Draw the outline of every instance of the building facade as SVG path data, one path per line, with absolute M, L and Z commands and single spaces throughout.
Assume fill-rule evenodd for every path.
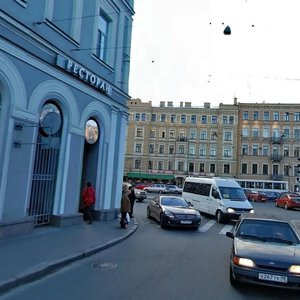
M 180 103 L 180 107 L 174 107 L 172 102 L 161 102 L 159 107 L 152 106 L 151 102 L 143 102 L 139 99 L 130 99 L 128 103 L 130 115 L 127 136 L 127 144 L 125 162 L 125 174 L 126 180 L 145 181 L 174 181 L 181 185 L 186 176 L 210 176 L 231 177 L 243 179 L 280 180 L 288 181 L 291 190 L 297 190 L 299 181 L 298 168 L 300 153 L 300 104 L 272 104 L 258 103 L 254 104 L 238 103 L 236 98 L 232 105 L 221 104 L 216 108 L 210 107 L 209 103 L 204 103 L 204 107 L 192 107 L 190 102 Z
M 137 180 L 159 180 L 174 181 L 181 186 L 186 176 L 212 176 L 233 177 L 237 172 L 237 150 L 236 139 L 238 128 L 238 110 L 237 105 L 228 105 L 220 104 L 218 108 L 211 108 L 207 102 L 202 108 L 192 107 L 190 102 L 180 103 L 180 107 L 174 107 L 172 102 L 161 102 L 159 107 L 152 106 L 151 102 L 144 103 L 139 99 L 130 99 L 128 103 L 130 114 L 127 136 L 127 147 L 125 161 L 125 177 Z
M 120 204 L 128 111 L 127 105 L 130 49 L 133 8 L 133 0 L 61 0 L 2 0 L 0 4 L 0 27 L 1 31 L 0 44 L 0 238 L 32 230 L 35 226 L 51 224 L 62 226 L 81 222 L 81 192 L 85 182 L 91 181 L 96 190 L 95 218 L 100 220 L 115 217 L 116 211 Z

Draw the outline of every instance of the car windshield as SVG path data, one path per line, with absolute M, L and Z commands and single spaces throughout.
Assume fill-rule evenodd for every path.
M 288 223 L 268 220 L 254 220 L 248 219 L 250 220 L 243 220 L 240 225 L 237 232 L 236 236 L 242 239 L 253 240 L 259 240 L 263 242 L 275 243 L 288 244 L 288 245 L 293 244 L 299 244 L 299 241 L 291 226 Z
M 188 207 L 189 205 L 189 203 L 185 200 L 183 198 L 175 197 L 162 197 L 161 200 L 161 205 L 168 206 L 184 207 Z
M 246 201 L 247 199 L 243 190 L 241 189 L 243 188 L 229 187 L 219 187 L 219 189 L 221 193 L 223 199 L 229 199 L 233 201 Z

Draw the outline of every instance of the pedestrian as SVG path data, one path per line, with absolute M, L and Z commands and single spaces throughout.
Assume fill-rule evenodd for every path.
M 121 228 L 126 228 L 127 223 L 128 225 L 127 214 L 131 214 L 131 205 L 129 197 L 129 195 L 131 192 L 130 190 L 126 189 L 125 188 L 122 194 L 120 211 L 121 213 L 121 217 L 120 224 Z
M 134 186 L 130 186 L 129 189 L 130 191 L 129 198 L 131 205 L 131 211 L 129 215 L 130 215 L 130 218 L 134 217 L 133 216 L 133 209 L 136 197 L 135 196 Z
M 88 224 L 92 224 L 93 220 L 92 215 L 92 210 L 94 206 L 95 202 L 95 190 L 92 186 L 91 182 L 87 182 L 82 194 L 83 205 L 84 211 L 84 215 L 83 217 L 85 221 L 87 221 Z

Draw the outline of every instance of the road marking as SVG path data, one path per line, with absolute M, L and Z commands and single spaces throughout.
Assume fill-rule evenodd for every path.
M 202 226 L 198 229 L 198 232 L 205 232 L 216 223 L 216 220 L 211 220 L 209 221 L 204 225 Z
M 218 233 L 221 234 L 225 235 L 227 231 L 231 231 L 233 227 L 233 225 L 225 225 L 221 231 Z

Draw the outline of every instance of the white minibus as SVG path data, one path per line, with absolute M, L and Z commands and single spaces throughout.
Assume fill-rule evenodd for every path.
M 253 213 L 254 209 L 247 199 L 244 192 L 238 183 L 234 179 L 230 179 L 214 177 L 210 178 L 202 177 L 187 177 L 184 183 L 182 197 L 193 204 L 194 208 L 204 213 L 214 215 L 219 223 L 222 223 L 229 219 L 237 219 L 244 212 Z

